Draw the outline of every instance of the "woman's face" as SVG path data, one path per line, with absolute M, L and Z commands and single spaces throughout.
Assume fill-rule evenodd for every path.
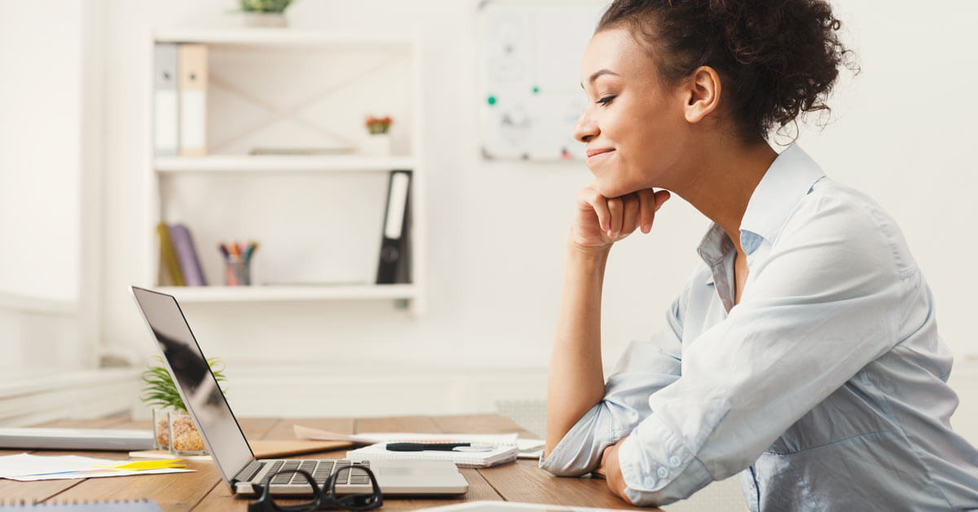
M 669 175 L 678 171 L 678 164 L 688 133 L 682 107 L 683 101 L 677 90 L 671 90 L 660 82 L 654 61 L 626 29 L 607 29 L 594 35 L 585 52 L 582 69 L 582 84 L 588 97 L 588 105 L 574 128 L 574 137 L 587 145 L 587 165 L 595 177 L 594 188 L 605 197 L 618 197 L 647 187 L 670 188 L 675 178 Z

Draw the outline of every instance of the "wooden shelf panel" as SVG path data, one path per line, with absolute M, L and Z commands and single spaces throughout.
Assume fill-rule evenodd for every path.
M 202 157 L 159 157 L 154 160 L 154 167 L 157 173 L 264 173 L 301 172 L 384 172 L 396 169 L 414 170 L 416 166 L 416 160 L 411 157 L 379 157 L 348 155 L 311 156 L 229 155 L 225 156 L 215 155 Z
M 238 287 L 220 286 L 188 287 L 155 287 L 156 290 L 173 295 L 182 303 L 258 302 L 338 300 L 372 300 L 415 299 L 418 294 L 418 288 L 412 284 L 370 285 L 359 285 L 315 286 L 242 286 Z

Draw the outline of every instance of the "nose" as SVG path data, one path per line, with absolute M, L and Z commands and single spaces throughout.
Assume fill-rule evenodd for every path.
M 590 118 L 585 110 L 579 118 L 573 129 L 573 137 L 580 142 L 584 143 L 588 142 L 598 135 L 600 131 L 597 126 L 597 123 Z

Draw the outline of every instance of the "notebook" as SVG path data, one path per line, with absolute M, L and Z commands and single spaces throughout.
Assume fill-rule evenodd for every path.
M 519 447 L 511 444 L 504 444 L 493 447 L 490 451 L 482 452 L 436 451 L 412 451 L 408 452 L 387 450 L 386 442 L 371 445 L 347 452 L 347 458 L 360 459 L 373 461 L 384 460 L 428 460 L 453 461 L 458 467 L 477 468 L 485 468 L 508 462 L 515 461 L 519 453 Z
M 60 503 L 15 503 L 5 504 L 0 501 L 0 512 L 10 512 L 36 510 L 42 511 L 47 510 L 63 512 L 77 511 L 82 512 L 163 512 L 154 501 L 140 500 L 138 501 L 106 501 L 75 503 L 64 502 Z
M 48 428 L 0 428 L 0 448 L 40 449 L 81 450 L 116 450 L 120 451 L 150 449 L 153 445 L 153 436 L 149 430 L 117 429 Z

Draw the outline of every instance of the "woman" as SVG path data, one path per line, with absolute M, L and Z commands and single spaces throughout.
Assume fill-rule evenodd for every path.
M 602 17 L 583 59 L 582 85 L 591 101 L 575 127 L 575 137 L 586 146 L 594 182 L 580 192 L 568 240 L 563 294 L 549 380 L 546 447 L 540 466 L 557 475 L 600 474 L 613 492 L 635 505 L 663 504 L 687 497 L 711 482 L 738 473 L 751 510 L 941 510 L 978 508 L 978 451 L 951 430 L 949 419 L 958 402 L 946 382 L 953 358 L 938 336 L 932 295 L 895 222 L 868 197 L 833 181 L 796 145 L 778 155 L 765 140 L 770 130 L 792 123 L 801 112 L 820 110 L 847 52 L 836 35 L 840 25 L 824 0 L 616 0 Z M 601 280 L 611 246 L 637 229 L 649 234 L 655 214 L 674 192 L 714 222 L 697 250 L 704 264 L 693 274 L 667 313 L 667 328 L 651 340 L 632 344 L 607 382 L 603 378 L 600 347 Z

